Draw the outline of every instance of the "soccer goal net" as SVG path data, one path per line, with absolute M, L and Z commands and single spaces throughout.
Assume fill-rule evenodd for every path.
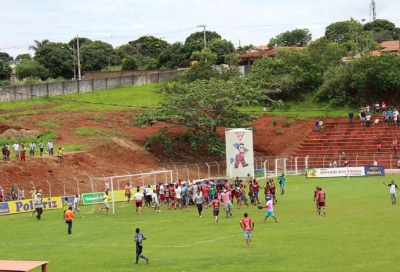
M 94 204 L 104 204 L 104 196 L 107 191 L 107 201 L 109 202 L 110 212 L 115 213 L 115 202 L 123 202 L 127 200 L 125 196 L 125 190 L 126 186 L 130 186 L 132 193 L 132 197 L 135 193 L 137 188 L 141 189 L 150 185 L 152 189 L 155 189 L 157 182 L 171 184 L 173 179 L 172 170 L 159 170 L 150 172 L 133 174 L 97 177 L 91 178 L 91 187 L 92 193 L 83 194 L 83 204 L 87 205 Z

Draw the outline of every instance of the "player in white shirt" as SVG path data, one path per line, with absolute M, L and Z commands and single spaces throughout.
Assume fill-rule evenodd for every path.
M 182 196 L 181 191 L 182 191 L 180 186 L 176 186 L 175 191 L 175 209 L 179 208 L 177 207 L 181 208 L 181 202 Z
M 160 207 L 160 206 L 157 195 L 155 190 L 153 190 L 152 196 L 152 200 L 154 204 L 154 211 L 157 212 L 161 212 Z
M 390 187 L 391 202 L 393 205 L 397 203 L 396 194 L 396 190 L 399 190 L 400 191 L 398 186 L 395 183 L 393 179 L 390 184 L 386 184 L 384 181 L 383 184 Z
M 134 195 L 134 198 L 136 206 L 136 213 L 141 214 L 142 210 L 143 194 L 144 193 L 140 193 L 140 189 L 138 188 L 137 187 L 137 191 Z

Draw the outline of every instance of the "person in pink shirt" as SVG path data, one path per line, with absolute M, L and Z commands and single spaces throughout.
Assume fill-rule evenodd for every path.
M 220 193 L 220 196 L 223 204 L 225 205 L 226 217 L 232 216 L 232 212 L 231 211 L 233 207 L 232 203 L 231 202 L 230 196 L 230 192 L 225 189 L 224 189 L 222 193 Z
M 279 222 L 277 218 L 276 218 L 274 213 L 273 210 L 273 202 L 271 198 L 272 197 L 267 197 L 267 200 L 265 208 L 267 209 L 267 213 L 266 211 L 265 217 L 263 221 L 263 223 L 266 223 L 266 220 L 269 218 L 267 217 L 272 217 L 274 218 L 276 223 L 278 223 Z

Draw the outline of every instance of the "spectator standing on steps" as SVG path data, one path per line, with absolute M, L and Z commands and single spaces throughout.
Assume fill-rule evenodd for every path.
M 371 116 L 368 112 L 365 117 L 365 121 L 366 127 L 370 127 L 371 120 Z
M 378 137 L 374 136 L 374 138 L 376 142 L 377 152 L 380 153 L 381 153 L 381 149 L 382 147 L 381 142 L 382 142 L 380 137 Z
M 352 125 L 353 124 L 353 120 L 354 114 L 351 110 L 348 115 L 349 121 L 349 125 Z
M 359 115 L 360 117 L 360 119 L 361 125 L 365 125 L 365 120 L 366 114 L 364 110 L 362 110 Z

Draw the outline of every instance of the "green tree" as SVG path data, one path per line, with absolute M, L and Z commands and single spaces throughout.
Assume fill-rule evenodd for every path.
M 395 33 L 395 24 L 387 20 L 383 19 L 377 19 L 373 21 L 365 24 L 364 25 L 364 30 L 367 31 L 372 31 L 374 36 L 374 40 L 379 43 L 380 43 L 387 40 L 392 40 L 397 39 L 397 37 Z
M 8 63 L 8 62 L 13 60 L 13 57 L 8 54 L 9 53 L 4 52 L 0 52 L 0 60 L 2 60 L 4 62 Z
M 234 46 L 231 42 L 224 39 L 214 39 L 209 42 L 208 47 L 209 49 L 210 47 L 211 52 L 217 55 L 217 59 L 216 64 L 221 64 L 225 63 L 225 56 L 234 52 L 235 50 Z
M 172 69 L 180 67 L 184 67 L 185 65 L 183 61 L 185 57 L 183 51 L 183 44 L 179 42 L 176 42 L 171 45 L 168 45 L 166 49 L 161 52 L 158 59 L 160 68 L 165 68 Z
M 204 47 L 204 34 L 203 30 L 198 32 L 192 33 L 191 35 L 186 38 L 183 48 L 183 52 L 184 56 L 185 59 L 189 59 L 194 51 L 200 51 L 205 48 Z M 218 33 L 210 31 L 206 31 L 206 40 L 207 44 L 213 40 L 216 39 L 221 39 L 221 37 Z
M 136 59 L 132 56 L 128 56 L 122 60 L 122 64 L 121 69 L 124 70 L 136 70 L 138 69 L 138 65 Z
M 205 48 L 200 51 L 197 51 L 193 52 L 190 58 L 191 60 L 195 60 L 201 62 L 208 62 L 211 66 L 211 64 L 215 64 L 218 58 L 218 57 L 216 54 L 212 53 L 210 49 L 209 48 Z
M 24 53 L 26 54 L 20 54 L 16 56 L 18 57 L 14 58 L 19 61 L 20 60 L 27 60 L 32 59 L 32 56 L 28 53 Z
M 310 33 L 309 29 L 295 29 L 295 30 L 283 32 L 274 38 L 271 38 L 268 44 L 268 47 L 271 48 L 275 46 L 275 45 L 282 46 L 305 46 L 310 42 L 312 38 L 312 34 Z
M 261 88 L 272 90 L 277 93 L 280 99 L 301 99 L 305 93 L 315 91 L 322 82 L 322 74 L 317 65 L 315 65 L 307 51 L 294 48 L 283 48 L 278 50 L 275 58 L 264 57 L 253 64 L 252 70 L 249 76 L 252 80 L 256 84 Z
M 47 39 L 44 40 L 41 41 L 41 42 L 37 40 L 34 40 L 34 45 L 30 45 L 29 48 L 29 50 L 34 50 L 32 51 L 36 52 L 43 46 L 51 42 Z
M 199 80 L 189 83 L 180 83 L 178 82 L 170 83 L 162 92 L 165 97 L 164 101 L 159 108 L 146 110 L 142 113 L 135 116 L 135 125 L 140 126 L 145 124 L 150 125 L 161 121 L 166 123 L 186 127 L 186 134 L 183 140 L 189 141 L 193 149 L 207 148 L 210 153 L 215 153 L 220 155 L 225 153 L 225 147 L 223 143 L 223 139 L 219 138 L 216 132 L 219 127 L 238 127 L 249 126 L 251 121 L 255 119 L 255 117 L 238 110 L 239 107 L 250 105 L 259 104 L 264 100 L 269 100 L 274 103 L 261 89 L 252 87 L 252 83 L 248 78 L 240 77 L 236 77 L 227 81 L 218 79 L 204 80 Z
M 43 80 L 44 80 L 48 77 L 49 73 L 48 69 L 47 69 L 41 64 L 38 61 L 26 59 L 21 62 L 16 68 L 16 77 L 21 81 L 26 78 L 32 77 L 33 78 L 39 78 Z
M 9 64 L 4 62 L 0 58 L 0 80 L 9 80 L 11 75 L 12 70 Z
M 140 54 L 145 57 L 149 57 L 153 59 L 158 60 L 159 57 L 163 50 L 167 48 L 169 44 L 165 41 L 161 39 L 157 38 L 153 36 L 143 36 L 138 39 L 133 41 L 128 42 L 129 44 L 130 45 L 137 49 L 139 53 Z
M 34 59 L 46 68 L 49 72 L 49 77 L 54 78 L 60 77 L 67 78 L 73 78 L 73 56 L 65 49 L 69 45 L 62 43 L 56 43 L 50 42 L 40 46 L 35 53 Z
M 306 49 L 314 64 L 319 67 L 322 74 L 331 66 L 340 65 L 342 58 L 347 55 L 347 47 L 328 40 L 326 37 L 322 37 L 312 42 L 306 47 Z
M 356 105 L 370 103 L 385 98 L 389 98 L 395 101 L 399 99 L 400 79 L 400 59 L 396 54 L 390 53 L 383 53 L 380 57 L 370 56 L 365 56 L 361 58 L 353 60 L 341 68 L 331 68 L 326 74 L 324 78 L 324 82 L 321 86 L 316 96 L 317 101 L 331 102 L 336 105 L 343 106 L 347 104 L 352 104 Z M 332 102 L 333 96 L 336 96 Z
M 138 50 L 134 47 L 128 44 L 124 44 L 126 45 L 122 45 L 116 48 L 116 52 L 121 60 L 122 59 L 129 57 L 135 56 L 139 54 L 140 54 Z
M 92 42 L 87 42 L 80 48 L 80 52 L 82 64 L 82 69 L 87 71 L 96 70 L 102 70 L 102 69 L 110 66 L 119 65 L 121 61 L 115 50 L 112 45 L 101 41 L 96 41 Z

